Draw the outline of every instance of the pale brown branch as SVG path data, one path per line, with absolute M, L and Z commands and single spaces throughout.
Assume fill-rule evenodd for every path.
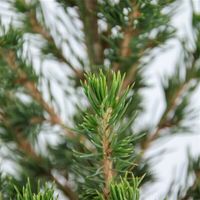
M 124 90 L 130 85 L 134 82 L 134 78 L 137 72 L 137 69 L 138 63 L 134 63 L 136 64 L 133 64 L 126 76 L 123 83 L 122 88 L 122 90 Z
M 7 120 L 2 112 L 0 116 L 0 121 L 4 123 L 4 126 L 5 124 L 7 128 L 12 129 L 12 133 L 18 147 L 25 155 L 26 153 L 26 157 L 32 159 L 39 167 L 43 162 L 43 158 L 39 155 L 36 153 L 34 149 L 30 143 L 22 134 L 19 130 L 11 128 L 8 120 Z M 59 181 L 50 171 L 46 170 L 44 176 L 46 176 L 56 183 L 59 189 L 62 190 L 65 195 L 71 200 L 78 200 L 78 199 L 77 195 L 73 192 L 69 185 L 65 184 L 66 185 L 62 185 Z
M 133 27 L 133 21 L 139 17 L 140 15 L 140 13 L 135 2 L 136 1 L 133 1 L 132 6 L 132 10 L 129 14 L 129 21 L 126 27 L 122 30 L 124 34 L 123 37 L 122 42 L 121 40 L 120 51 L 119 56 L 122 58 L 126 58 L 130 56 L 131 52 L 130 44 L 132 39 L 133 39 L 134 35 L 138 34 L 137 29 L 136 31 Z M 113 66 L 113 70 L 116 71 L 118 71 L 120 67 L 120 63 L 115 63 Z
M 24 151 L 27 155 L 28 156 L 33 159 L 37 161 L 38 165 L 41 162 L 42 158 L 36 154 L 36 153 L 26 138 L 23 137 L 20 133 L 16 132 L 15 135 L 14 135 L 18 145 L 20 149 L 20 150 Z
M 132 4 L 132 10 L 129 14 L 129 21 L 127 26 L 122 30 L 124 34 L 121 43 L 120 48 L 120 52 L 119 54 L 120 58 L 124 59 L 128 58 L 131 54 L 132 52 L 130 46 L 130 44 L 134 36 L 138 35 L 138 30 L 134 29 L 133 24 L 134 20 L 136 20 L 141 14 L 139 11 L 139 10 L 135 1 L 133 1 Z M 135 75 L 136 75 L 139 62 L 138 62 L 131 64 L 130 68 L 127 73 L 122 87 L 123 90 L 127 88 L 127 86 L 133 83 Z M 120 62 L 118 63 L 114 63 L 113 68 L 114 71 L 116 71 L 120 69 Z
M 102 137 L 103 157 L 103 166 L 104 178 L 105 184 L 103 192 L 105 200 L 107 200 L 109 199 L 109 195 L 110 191 L 109 192 L 110 185 L 111 180 L 112 182 L 113 174 L 113 165 L 111 157 L 112 151 L 111 147 L 110 146 L 110 142 L 109 140 L 111 132 L 109 125 L 109 123 L 108 125 L 111 116 L 112 110 L 111 108 L 108 108 L 107 112 L 105 114 L 102 119 L 102 133 L 100 134 L 104 135 Z
M 41 162 L 42 164 L 42 157 L 36 154 L 36 153 L 28 141 L 20 134 L 15 134 L 16 140 L 18 145 L 20 149 L 21 150 L 28 156 L 35 161 L 39 166 Z M 50 172 L 46 172 L 49 178 L 57 184 L 58 188 L 62 190 L 65 195 L 71 200 L 78 200 L 77 196 L 67 184 L 63 185 L 62 185 L 56 177 Z
M 7 51 L 7 55 L 3 55 L 6 60 L 9 66 L 13 70 L 17 73 L 19 77 L 18 81 L 21 85 L 22 84 L 29 94 L 31 96 L 40 104 L 49 115 L 50 117 L 50 122 L 53 124 L 57 124 L 61 126 L 65 132 L 65 134 L 69 137 L 73 138 L 75 137 L 75 133 L 70 130 L 64 123 L 57 113 L 55 112 L 54 108 L 49 105 L 43 98 L 42 94 L 41 93 L 36 86 L 35 83 L 29 80 L 25 72 L 21 70 L 20 69 L 16 64 L 16 61 L 15 54 L 11 49 L 8 53 Z
M 91 66 L 98 64 L 102 64 L 103 62 L 103 48 L 100 37 L 99 33 L 97 11 L 98 1 L 96 0 L 87 0 L 83 1 L 79 1 L 78 5 L 79 7 L 79 9 L 80 17 L 83 22 L 83 31 L 85 35 L 85 41 L 87 49 L 89 59 Z
M 58 49 L 55 43 L 54 39 L 50 33 L 43 28 L 45 27 L 42 27 L 40 23 L 39 24 L 36 18 L 34 10 L 33 12 L 32 10 L 29 14 L 29 16 L 31 27 L 33 31 L 34 32 L 39 34 L 43 36 L 43 38 L 47 40 L 48 42 L 53 44 L 56 48 L 58 52 L 58 59 L 62 62 L 67 64 L 79 79 L 83 79 L 83 75 L 84 76 L 82 71 L 76 69 L 71 63 L 68 59 L 66 59 L 60 49 Z

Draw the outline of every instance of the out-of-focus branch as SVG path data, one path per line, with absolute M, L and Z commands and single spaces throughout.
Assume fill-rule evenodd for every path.
M 64 194 L 68 196 L 70 200 L 78 200 L 78 198 L 77 194 L 76 194 L 71 190 L 70 186 L 66 183 L 64 185 L 60 183 L 60 182 L 51 172 L 50 175 L 51 180 L 55 182 L 60 190 L 64 192 Z
M 188 85 L 190 84 L 190 80 L 189 80 L 183 84 L 179 87 L 174 95 L 170 100 L 170 102 L 166 109 L 161 117 L 156 129 L 155 129 L 153 133 L 151 133 L 147 139 L 143 142 L 142 147 L 143 152 L 145 152 L 149 147 L 152 142 L 158 138 L 161 132 L 164 128 L 171 127 L 172 125 L 168 119 L 168 117 L 169 113 L 173 112 L 177 105 L 177 101 L 184 92 L 188 89 Z
M 32 159 L 33 159 L 39 166 L 41 162 L 42 164 L 42 157 L 38 156 L 28 141 L 29 140 L 27 140 L 20 135 L 22 134 L 15 134 L 17 141 L 19 147 L 21 151 L 23 151 L 26 155 Z M 52 171 L 47 171 L 45 172 L 45 176 L 46 176 L 56 183 L 59 189 L 71 200 L 78 200 L 78 198 L 77 196 L 67 184 L 63 185 L 60 182 L 51 172 Z
M 36 16 L 34 11 L 30 11 L 29 16 L 30 23 L 31 25 L 32 31 L 41 35 L 51 44 L 53 44 L 56 49 L 57 49 L 57 53 L 56 55 L 58 59 L 62 62 L 66 63 L 71 69 L 75 74 L 77 78 L 82 79 L 83 79 L 83 72 L 75 68 L 68 59 L 66 59 L 61 51 L 61 49 L 57 48 L 56 44 L 55 43 L 54 39 L 50 33 L 42 27 L 40 23 L 37 22 Z
M 41 162 L 42 164 L 42 157 L 38 156 L 30 144 L 26 139 L 21 136 L 21 134 L 15 134 L 18 146 L 19 146 L 20 150 L 24 152 L 27 156 L 34 160 L 39 166 Z M 57 184 L 58 188 L 63 191 L 66 196 L 69 197 L 70 200 L 76 200 L 78 199 L 76 195 L 72 190 L 67 184 L 63 185 L 62 185 L 56 177 L 49 171 L 45 172 L 45 175 Z
M 135 1 L 133 1 L 132 4 L 132 10 L 129 14 L 129 21 L 127 26 L 122 30 L 124 34 L 123 38 L 121 42 L 120 51 L 119 56 L 123 59 L 125 59 L 129 57 L 132 52 L 131 51 L 130 45 L 131 41 L 135 35 L 138 35 L 138 30 L 135 30 L 133 27 L 133 21 L 139 17 L 141 15 L 137 7 L 137 5 Z M 126 87 L 132 83 L 137 72 L 137 68 L 139 64 L 138 62 L 134 63 L 133 63 L 126 75 L 122 88 L 123 89 L 128 88 Z M 120 61 L 119 63 L 115 63 L 113 66 L 113 70 L 116 71 L 120 69 Z
M 90 62 L 91 66 L 98 64 L 102 64 L 103 62 L 103 49 L 102 45 L 98 31 L 98 26 L 97 7 L 98 3 L 97 0 L 87 0 L 83 1 L 79 1 L 78 5 L 79 7 L 79 9 L 80 17 L 83 22 L 83 29 L 85 36 L 85 41 L 87 49 L 88 55 Z
M 188 189 L 185 195 L 178 200 L 188 200 L 192 199 L 191 194 L 193 194 L 195 191 L 196 190 L 200 187 L 200 171 L 199 170 L 195 172 L 196 178 L 194 181 L 194 182 Z
M 138 34 L 138 33 L 133 27 L 133 21 L 139 17 L 140 16 L 140 12 L 138 10 L 135 2 L 133 2 L 132 5 L 132 10 L 129 14 L 129 21 L 127 25 L 122 31 L 124 34 L 122 41 L 121 40 L 120 51 L 119 56 L 122 58 L 126 58 L 130 56 L 131 52 L 130 45 L 132 38 L 133 40 L 134 35 Z M 120 66 L 120 63 L 115 63 L 113 66 L 113 70 L 115 71 L 119 70 Z
M 137 72 L 138 68 L 139 62 L 136 62 L 136 63 L 132 65 L 129 71 L 126 76 L 122 86 L 122 90 L 124 90 L 130 85 L 134 82 L 134 78 Z
M 36 153 L 34 149 L 26 138 L 22 136 L 22 133 L 17 130 L 13 130 L 12 128 L 13 136 L 18 147 L 21 152 L 23 152 L 26 156 L 26 157 L 31 159 L 38 165 L 36 166 L 41 166 L 41 165 L 43 162 L 43 158 L 39 155 Z M 56 177 L 52 174 L 51 170 L 46 170 L 43 168 L 45 170 L 43 176 L 45 176 L 55 182 L 60 190 L 62 190 L 65 195 L 71 200 L 77 200 L 78 198 L 77 196 L 67 184 L 63 185 L 62 185 Z M 3 121 L 7 128 L 8 127 L 10 130 L 10 126 L 8 122 L 4 117 L 2 113 L 1 116 L 0 120 L 1 122 Z
M 186 78 L 185 82 L 180 85 L 177 89 L 175 93 L 171 99 L 169 99 L 169 103 L 161 117 L 159 122 L 156 128 L 153 133 L 150 134 L 147 138 L 141 145 L 143 154 L 149 147 L 152 142 L 158 138 L 160 134 L 163 129 L 169 127 L 171 127 L 175 124 L 171 124 L 170 120 L 168 120 L 168 115 L 176 109 L 177 104 L 177 100 L 182 96 L 184 92 L 188 91 L 190 83 L 195 79 L 191 76 L 191 77 Z M 186 71 L 186 73 L 191 73 L 192 69 L 193 71 L 197 60 L 193 59 L 191 66 L 190 72 Z
M 23 71 L 17 66 L 16 61 L 15 53 L 11 50 L 10 51 L 9 50 L 5 56 L 4 54 L 4 57 L 8 64 L 11 69 L 17 73 L 19 77 L 18 81 L 21 85 L 22 84 L 29 94 L 31 96 L 40 104 L 49 115 L 50 117 L 50 122 L 53 124 L 57 124 L 61 126 L 65 132 L 65 133 L 68 137 L 73 138 L 75 137 L 75 133 L 70 130 L 64 123 L 57 113 L 55 112 L 54 108 L 49 105 L 43 98 L 42 94 L 41 93 L 36 86 L 35 83 L 29 80 L 25 72 Z

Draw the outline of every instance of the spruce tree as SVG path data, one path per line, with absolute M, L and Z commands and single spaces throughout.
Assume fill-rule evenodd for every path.
M 171 21 L 181 3 L 180 0 L 60 0 L 47 1 L 37 0 L 0 0 L 0 149 L 1 163 L 4 167 L 0 172 L 0 200 L 48 200 L 52 199 L 89 200 L 139 200 L 145 186 L 150 186 L 156 179 L 156 175 L 152 170 L 149 157 L 145 156 L 152 144 L 164 137 L 172 138 L 174 134 L 189 133 L 194 133 L 193 127 L 198 125 L 193 124 L 196 113 L 191 104 L 191 97 L 198 89 L 200 77 L 200 15 L 190 1 L 192 32 L 191 38 L 177 38 L 177 28 L 171 25 Z M 165 108 L 156 125 L 149 121 L 148 125 L 138 126 L 139 121 L 145 113 L 144 89 L 151 89 L 145 74 L 151 62 L 165 49 L 165 45 L 171 38 L 180 42 L 181 54 L 177 59 L 173 74 L 162 78 L 161 84 L 164 97 Z M 161 199 L 195 200 L 200 199 L 200 157 L 194 158 L 189 153 L 186 180 L 184 185 L 175 190 L 176 180 L 172 180 L 171 188 Z M 12 170 L 5 170 L 6 166 L 11 166 Z

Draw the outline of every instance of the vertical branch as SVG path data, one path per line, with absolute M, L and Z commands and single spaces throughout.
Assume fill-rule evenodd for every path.
M 97 0 L 87 0 L 83 1 L 79 1 L 78 6 L 79 4 L 79 10 L 81 19 L 83 23 L 83 29 L 85 36 L 85 41 L 87 49 L 88 55 L 90 62 L 91 66 L 94 65 L 103 63 L 103 48 L 101 43 L 100 38 L 98 31 L 98 25 L 97 8 L 98 4 Z
M 138 34 L 138 30 L 134 30 L 133 25 L 134 20 L 138 18 L 140 16 L 140 12 L 139 12 L 135 2 L 133 2 L 132 5 L 132 9 L 130 13 L 129 14 L 129 20 L 127 26 L 122 29 L 124 35 L 120 45 L 120 51 L 119 56 L 122 58 L 128 58 L 130 56 L 131 52 L 130 46 L 129 46 L 134 35 Z M 114 72 L 115 71 L 119 70 L 120 66 L 120 63 L 115 63 L 113 67 Z M 136 66 L 132 66 L 131 68 L 135 67 Z
M 109 199 L 109 195 L 110 191 L 109 192 L 110 183 L 113 177 L 113 165 L 111 157 L 112 151 L 111 147 L 110 146 L 110 142 L 109 140 L 111 132 L 109 125 L 109 121 L 111 116 L 112 110 L 112 108 L 108 108 L 102 119 L 101 130 L 102 137 L 103 155 L 103 166 L 104 178 L 105 184 L 104 189 L 103 191 L 105 200 L 107 200 Z
M 120 45 L 120 50 L 119 57 L 123 59 L 127 59 L 131 54 L 132 53 L 131 51 L 130 44 L 134 36 L 138 35 L 138 30 L 137 30 L 133 28 L 133 24 L 134 20 L 138 18 L 141 14 L 135 1 L 135 0 L 132 3 L 132 9 L 130 13 L 129 14 L 129 20 L 127 25 L 123 30 L 124 35 Z M 137 62 L 133 63 L 130 67 L 123 83 L 122 89 L 124 90 L 125 89 L 132 83 L 135 76 L 137 72 L 137 69 L 139 62 L 138 60 Z M 116 71 L 120 69 L 120 62 L 113 64 L 113 70 Z

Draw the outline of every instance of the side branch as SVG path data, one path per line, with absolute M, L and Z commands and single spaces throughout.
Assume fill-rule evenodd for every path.
M 133 26 L 133 24 L 134 20 L 138 18 L 141 14 L 140 13 L 137 5 L 135 1 L 133 1 L 132 6 L 132 10 L 129 14 L 129 21 L 127 25 L 123 30 L 124 34 L 123 38 L 121 42 L 120 48 L 120 52 L 119 54 L 120 58 L 125 59 L 127 58 L 131 55 L 132 51 L 131 53 L 130 43 L 134 36 L 138 35 L 138 30 L 135 30 Z M 123 83 L 122 89 L 124 90 L 126 88 L 132 83 L 135 76 L 137 72 L 137 68 L 139 64 L 139 62 L 135 62 L 137 63 L 133 63 L 130 67 Z M 115 71 L 119 70 L 120 66 L 120 62 L 114 64 L 113 69 Z
M 85 41 L 87 49 L 88 55 L 90 62 L 91 65 L 103 64 L 103 48 L 98 30 L 98 16 L 97 18 L 98 1 L 96 0 L 85 0 L 83 1 L 79 1 L 78 5 L 79 7 L 80 17 L 83 22 L 83 31 L 85 35 Z
M 172 98 L 170 102 L 168 107 L 167 107 L 160 120 L 155 131 L 149 135 L 149 136 L 146 140 L 142 145 L 142 150 L 145 151 L 147 150 L 151 143 L 159 137 L 160 133 L 163 129 L 167 127 L 171 127 L 172 125 L 168 119 L 168 115 L 175 109 L 177 105 L 177 101 L 180 97 L 187 89 L 190 82 L 190 80 L 187 82 L 186 82 L 182 85 L 180 87 L 176 92 Z
M 75 68 L 71 63 L 71 62 L 64 57 L 63 54 L 60 49 L 58 49 L 55 43 L 54 39 L 51 34 L 43 28 L 39 22 L 38 24 L 38 22 L 35 15 L 34 11 L 31 11 L 28 16 L 29 16 L 30 20 L 31 27 L 34 33 L 37 33 L 43 36 L 43 38 L 47 40 L 47 42 L 48 42 L 54 45 L 54 46 L 57 50 L 58 53 L 55 56 L 62 62 L 66 63 L 71 69 L 75 74 L 77 78 L 83 79 L 83 73 L 82 71 Z
M 34 149 L 28 140 L 24 137 L 23 137 L 21 132 L 17 131 L 12 129 L 13 131 L 13 136 L 17 145 L 17 148 L 21 151 L 26 155 L 26 158 L 29 158 L 34 161 L 37 165 L 38 166 L 43 166 L 41 165 L 44 161 L 42 157 L 36 153 Z M 65 195 L 71 200 L 78 200 L 77 196 L 68 185 L 62 185 L 56 177 L 52 174 L 51 170 L 46 170 L 44 167 L 43 169 L 45 170 L 43 175 L 55 182 L 60 190 L 62 190 Z M 0 120 L 1 121 L 10 129 L 11 129 L 11 128 L 8 122 L 4 117 L 2 114 Z
M 19 77 L 18 81 L 21 85 L 22 84 L 29 94 L 31 96 L 40 104 L 49 115 L 50 117 L 50 122 L 53 124 L 57 124 L 61 126 L 65 132 L 65 134 L 71 138 L 73 138 L 75 137 L 75 133 L 74 133 L 67 127 L 59 116 L 58 116 L 53 107 L 52 107 L 44 100 L 42 95 L 35 85 L 35 83 L 29 80 L 25 72 L 21 70 L 20 69 L 16 64 L 16 60 L 15 53 L 11 50 L 6 54 L 8 55 L 4 55 L 7 62 L 9 66 L 13 71 L 17 73 Z
M 127 26 L 122 30 L 124 33 L 123 39 L 122 39 L 120 47 L 120 51 L 119 56 L 122 58 L 126 58 L 130 56 L 131 52 L 130 46 L 131 41 L 133 38 L 133 36 L 137 34 L 136 30 L 134 30 L 133 25 L 133 21 L 139 17 L 140 15 L 140 13 L 137 8 L 134 2 L 132 6 L 132 11 L 129 14 L 129 21 Z M 113 67 L 114 72 L 115 71 L 118 71 L 120 67 L 120 63 L 115 63 Z M 133 9 L 133 7 L 134 7 L 136 8 Z
M 17 143 L 20 149 L 21 150 L 29 157 L 35 161 L 39 166 L 41 162 L 42 164 L 42 157 L 38 156 L 28 141 L 19 134 L 16 134 Z M 68 185 L 65 184 L 64 186 L 60 183 L 58 179 L 49 171 L 47 171 L 45 175 L 49 177 L 53 182 L 54 180 L 60 190 L 62 190 L 65 195 L 71 200 L 78 200 L 77 196 Z

